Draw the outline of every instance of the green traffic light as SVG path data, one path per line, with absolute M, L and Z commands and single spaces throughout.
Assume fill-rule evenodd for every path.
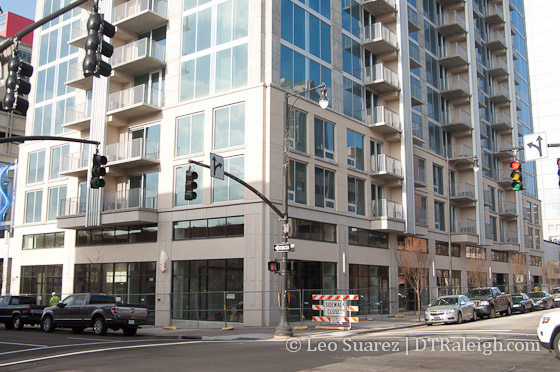
M 521 184 L 519 183 L 513 182 L 512 185 L 513 190 L 515 191 L 519 191 L 521 188 Z

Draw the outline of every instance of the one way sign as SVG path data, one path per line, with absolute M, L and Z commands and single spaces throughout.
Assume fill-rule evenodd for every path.
M 211 177 L 213 177 L 217 178 L 221 180 L 224 180 L 224 161 L 223 157 L 212 153 L 210 153 L 210 163 Z
M 532 134 L 528 134 L 523 136 L 524 148 L 524 161 L 531 161 L 544 158 L 547 158 L 547 150 L 548 146 L 545 133 L 536 133 Z

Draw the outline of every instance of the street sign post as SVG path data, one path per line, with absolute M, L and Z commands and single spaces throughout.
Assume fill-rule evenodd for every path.
M 274 251 L 277 252 L 291 252 L 295 251 L 295 244 L 286 243 L 282 243 L 280 244 L 275 244 L 274 247 Z
M 221 180 L 224 180 L 224 161 L 223 157 L 212 153 L 210 153 L 210 164 L 211 177 L 217 178 Z
M 547 150 L 548 146 L 546 138 L 546 133 L 535 133 L 531 134 L 523 135 L 524 149 L 524 159 L 526 162 L 546 158 L 547 156 Z

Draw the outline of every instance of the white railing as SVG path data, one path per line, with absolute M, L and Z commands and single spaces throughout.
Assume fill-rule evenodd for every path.
M 165 45 L 149 39 L 147 37 L 142 39 L 115 49 L 111 61 L 111 65 L 116 66 L 122 64 L 127 63 L 136 59 L 149 56 L 162 61 L 165 61 Z
M 372 201 L 372 217 L 377 218 L 388 218 L 398 220 L 404 220 L 403 209 L 402 204 L 397 202 L 384 199 L 380 199 Z
M 113 192 L 108 192 L 104 193 L 104 211 L 112 211 L 133 208 L 157 209 L 158 195 L 157 190 L 152 190 L 141 188 L 133 188 L 135 189 L 124 190 Z
M 82 151 L 74 153 L 62 155 L 61 161 L 60 172 L 65 172 L 80 169 L 87 168 L 88 164 L 88 157 L 89 151 Z
M 60 202 L 59 209 L 57 217 L 74 216 L 72 215 L 84 214 L 86 211 L 86 204 L 87 200 L 85 196 L 81 197 L 78 197 L 63 199 Z
M 132 17 L 142 12 L 147 11 L 152 11 L 164 17 L 168 16 L 167 15 L 167 0 L 131 0 L 113 8 L 113 22 L 115 23 L 127 18 Z
M 396 33 L 391 30 L 380 22 L 370 25 L 364 27 L 364 40 L 370 40 L 381 39 L 392 45 L 393 47 L 398 48 L 398 39 Z
M 87 119 L 91 117 L 91 105 L 88 103 L 83 103 L 78 105 L 67 107 L 65 109 L 64 120 L 64 124 L 80 121 Z
M 399 115 L 393 111 L 389 109 L 384 106 L 379 106 L 365 110 L 366 111 L 367 122 L 372 124 L 381 123 L 385 123 L 385 125 L 389 126 L 397 130 L 401 131 L 401 125 Z
M 121 161 L 141 157 L 155 159 L 159 159 L 160 145 L 159 141 L 145 140 L 142 137 L 128 141 L 106 145 L 106 154 L 108 162 Z
M 161 90 L 152 87 L 148 89 L 148 85 L 144 84 L 113 93 L 109 95 L 109 106 L 108 111 L 112 111 L 139 104 L 152 104 L 150 105 L 161 107 L 162 95 Z
M 381 154 L 377 155 L 371 155 L 372 171 L 374 174 L 381 173 L 386 173 L 394 175 L 398 177 L 402 177 L 402 166 L 401 161 L 385 154 Z
M 397 72 L 387 67 L 383 64 L 375 64 L 377 65 L 370 66 L 365 68 L 365 73 L 366 81 L 374 82 L 379 80 L 383 80 L 392 85 L 399 88 L 399 83 L 398 76 Z

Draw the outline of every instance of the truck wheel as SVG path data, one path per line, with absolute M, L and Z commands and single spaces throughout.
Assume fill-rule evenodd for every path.
M 512 313 L 512 309 L 510 305 L 508 304 L 506 312 L 506 316 L 510 316 Z
M 491 307 L 490 311 L 489 318 L 492 319 L 496 317 L 496 312 L 494 307 Z
M 16 314 L 15 314 L 12 319 L 12 322 L 14 329 L 19 330 L 23 329 L 24 325 L 23 321 L 20 315 Z
M 134 336 L 137 332 L 137 327 L 124 327 L 123 330 L 123 334 L 126 336 Z
M 84 327 L 72 327 L 72 332 L 76 334 L 80 334 L 83 333 L 84 329 Z
M 105 335 L 107 331 L 107 327 L 104 318 L 100 317 L 98 317 L 93 320 L 93 328 L 94 334 L 99 335 Z
M 50 333 L 54 331 L 54 322 L 52 317 L 48 315 L 43 318 L 41 326 L 43 330 L 44 331 Z
M 560 332 L 556 334 L 553 341 L 552 346 L 554 349 L 555 355 L 557 359 L 560 359 Z

